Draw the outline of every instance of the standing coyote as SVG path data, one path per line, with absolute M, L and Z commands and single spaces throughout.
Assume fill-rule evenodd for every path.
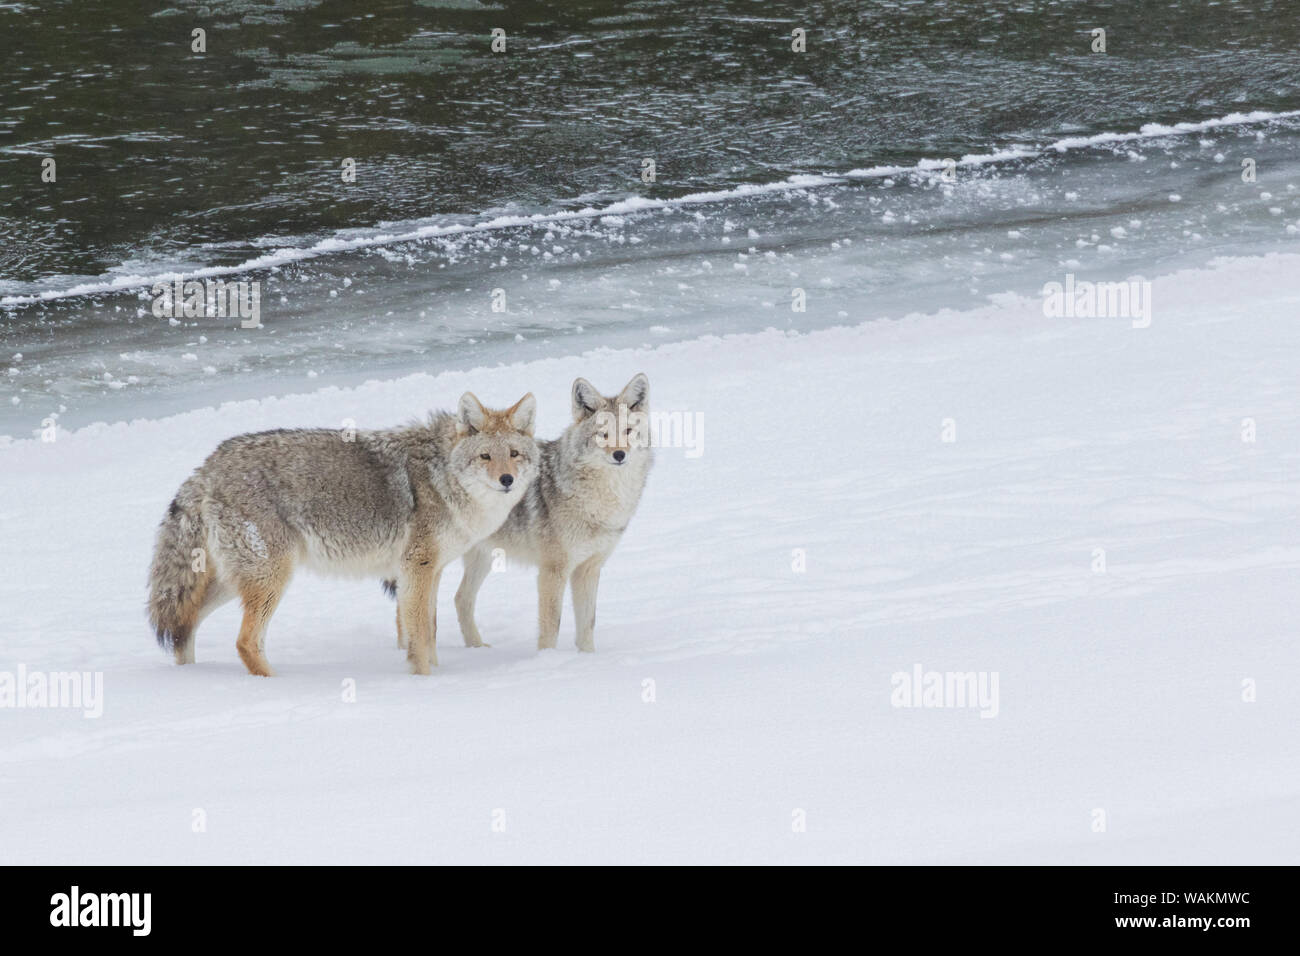
M 212 609 L 237 596 L 245 610 L 236 646 L 250 674 L 268 676 L 272 673 L 263 651 L 265 629 L 297 565 L 348 575 L 384 575 L 396 581 L 399 622 L 409 639 L 408 658 L 413 673 L 425 675 L 436 661 L 436 593 L 442 569 L 499 526 L 537 474 L 539 451 L 532 437 L 537 403 L 530 392 L 507 411 L 488 410 L 468 391 L 461 399 L 457 414 L 437 413 L 426 422 L 396 429 L 350 433 L 324 429 L 282 430 L 242 435 L 223 442 L 181 487 L 159 529 L 150 577 L 149 616 L 160 644 L 173 650 L 178 663 L 193 663 L 195 628 Z
M 572 385 L 573 422 L 556 441 L 540 441 L 539 475 L 497 531 L 464 554 L 464 576 L 454 599 L 460 627 L 467 646 L 483 646 L 474 618 L 476 595 L 490 569 L 494 549 L 538 567 L 538 648 L 556 647 L 566 581 L 570 583 L 576 622 L 576 647 L 581 651 L 594 651 L 595 608 L 600 570 L 618 543 L 639 502 L 652 462 L 648 421 L 648 378 L 638 373 L 617 397 L 603 397 L 586 379 L 578 378 Z

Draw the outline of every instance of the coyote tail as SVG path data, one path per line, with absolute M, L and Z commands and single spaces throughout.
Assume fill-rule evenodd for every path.
M 167 513 L 158 529 L 149 580 L 148 615 L 160 647 L 182 652 L 189 647 L 213 574 L 206 551 L 207 536 L 199 506 L 201 494 L 195 478 L 190 478 L 183 485 L 169 506 Z

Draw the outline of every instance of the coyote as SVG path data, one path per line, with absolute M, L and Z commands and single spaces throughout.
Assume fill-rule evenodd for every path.
M 150 577 L 149 617 L 161 646 L 172 649 L 179 664 L 193 663 L 195 632 L 201 620 L 218 605 L 239 596 L 244 612 L 236 647 L 250 674 L 271 676 L 263 647 L 266 627 L 297 565 L 348 575 L 383 575 L 395 581 L 400 626 L 409 637 L 408 658 L 413 674 L 426 674 L 436 662 L 436 593 L 442 569 L 498 527 L 538 472 L 539 450 L 532 437 L 537 406 L 531 392 L 506 411 L 488 410 L 468 391 L 460 400 L 457 415 L 439 412 L 426 422 L 389 430 L 346 432 L 324 429 L 281 430 L 241 435 L 223 442 L 180 488 L 159 528 Z
M 464 575 L 454 601 L 466 646 L 484 646 L 474 619 L 476 595 L 490 569 L 495 549 L 539 568 L 538 648 L 556 647 L 566 580 L 570 583 L 576 620 L 576 647 L 581 651 L 594 651 L 595 607 L 600 570 L 618 543 L 639 502 L 652 462 L 648 423 L 648 378 L 638 373 L 618 396 L 605 398 L 589 382 L 579 377 L 572 385 L 573 422 L 556 441 L 539 441 L 539 474 L 497 531 L 464 554 Z

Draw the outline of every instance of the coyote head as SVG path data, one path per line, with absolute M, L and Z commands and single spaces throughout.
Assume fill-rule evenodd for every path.
M 650 438 L 648 397 L 649 383 L 645 374 L 639 372 L 616 397 L 604 397 L 584 378 L 575 379 L 572 388 L 573 428 L 578 431 L 582 458 L 587 461 L 602 462 L 615 467 L 636 462 L 650 453 Z
M 530 392 L 508 409 L 501 411 L 486 409 L 472 393 L 466 392 L 460 399 L 457 414 L 456 429 L 458 438 L 452 453 L 452 464 L 456 474 L 472 488 L 489 490 L 498 493 L 522 492 L 534 478 L 537 470 L 538 450 L 533 435 L 536 412 L 536 400 Z

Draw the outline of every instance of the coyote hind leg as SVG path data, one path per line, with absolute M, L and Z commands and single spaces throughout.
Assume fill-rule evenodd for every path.
M 195 660 L 195 647 L 197 630 L 207 616 L 233 598 L 234 594 L 219 581 L 205 586 L 206 589 L 187 640 L 176 644 L 174 650 L 177 664 L 193 664 Z

